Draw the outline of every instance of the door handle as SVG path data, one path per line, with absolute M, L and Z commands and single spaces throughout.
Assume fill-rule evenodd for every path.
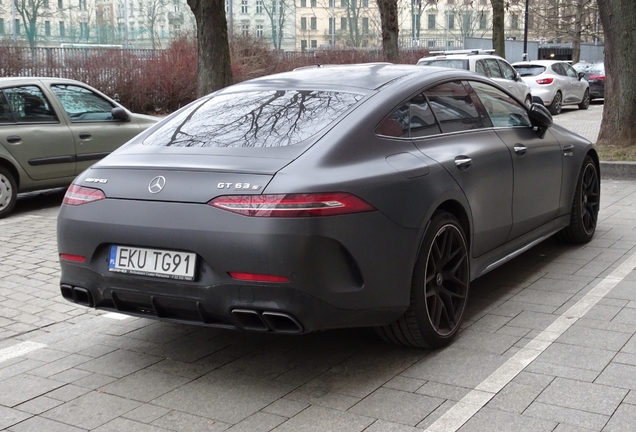
M 563 147 L 563 152 L 564 156 L 570 157 L 573 156 L 574 148 L 574 146 L 572 145 L 567 145 Z
M 527 147 L 525 145 L 519 144 L 515 144 L 513 148 L 516 154 L 517 154 L 520 156 L 521 156 L 525 155 L 527 151 Z
M 459 169 L 464 170 L 468 168 L 472 163 L 472 159 L 466 156 L 457 156 L 454 161 L 456 165 Z
M 88 139 L 92 137 L 92 135 L 90 133 L 86 132 L 80 132 L 79 134 L 79 138 L 84 139 Z
M 11 136 L 7 136 L 6 140 L 10 143 L 16 143 L 20 141 L 21 141 L 21 137 L 16 135 L 9 135 Z

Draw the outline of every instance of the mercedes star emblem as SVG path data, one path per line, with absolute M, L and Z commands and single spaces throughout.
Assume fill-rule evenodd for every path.
M 149 192 L 154 194 L 158 193 L 164 188 L 166 181 L 166 179 L 162 176 L 158 176 L 154 178 L 153 178 L 149 184 L 148 188 Z

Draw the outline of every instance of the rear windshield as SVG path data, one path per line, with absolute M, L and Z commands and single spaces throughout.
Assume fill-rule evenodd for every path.
M 604 63 L 578 63 L 573 65 L 574 69 L 578 72 L 583 72 L 587 74 L 605 74 Z
M 294 145 L 315 135 L 341 116 L 349 109 L 363 98 L 363 95 L 337 92 L 296 90 L 276 91 L 271 90 L 224 94 L 203 100 L 184 110 L 173 118 L 164 123 L 144 140 L 143 144 L 152 146 L 187 147 L 251 147 L 280 147 Z
M 430 60 L 422 60 L 418 61 L 417 65 L 424 66 L 429 66 L 444 67 L 458 69 L 463 69 L 467 70 L 469 69 L 467 60 L 457 59 L 432 59 Z
M 542 73 L 546 70 L 546 66 L 534 65 L 515 65 L 513 66 L 517 71 L 521 77 L 534 76 L 538 75 Z

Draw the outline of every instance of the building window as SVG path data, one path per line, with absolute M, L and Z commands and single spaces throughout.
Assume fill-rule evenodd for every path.
M 80 38 L 83 39 L 88 40 L 88 27 L 87 23 L 83 22 L 80 22 Z
M 0 35 L 4 35 L 5 34 L 4 23 L 4 18 L 0 18 Z
M 368 0 L 362 0 L 362 6 L 363 8 L 367 8 L 369 7 L 369 3 Z
M 59 24 L 59 36 L 61 37 L 65 37 L 65 26 L 63 21 L 60 21 Z
M 256 28 L 256 36 L 260 38 L 262 38 L 264 34 L 263 27 L 263 25 L 257 25 Z
M 311 48 L 317 48 L 317 40 L 311 40 Z
M 262 14 L 263 12 L 263 0 L 256 0 L 256 13 L 258 14 Z
M 487 0 L 480 0 L 479 4 L 482 5 L 487 5 Z
M 43 4 L 45 9 L 49 9 L 50 8 L 49 1 L 50 0 L 44 0 Z M 1 4 L 1 0 L 0 2 Z
M 51 37 L 51 25 L 50 21 L 45 21 L 45 36 L 49 37 L 50 35 Z
M 362 33 L 364 34 L 368 34 L 369 32 L 369 18 L 367 17 L 363 17 L 362 20 Z
M 448 16 L 448 29 L 454 29 L 455 27 L 455 18 L 452 14 Z
M 301 21 L 300 26 L 301 26 L 301 30 L 307 30 L 307 22 L 306 17 L 301 17 Z
M 249 36 L 249 22 L 243 22 L 241 25 L 241 32 L 242 36 L 246 37 Z
M 329 0 L 329 7 L 332 8 L 335 6 L 335 0 Z
M 15 29 L 15 33 L 19 35 L 20 33 L 20 23 L 19 19 L 15 19 L 14 23 Z
M 300 3 L 300 7 L 306 7 L 307 3 L 306 0 L 301 0 Z
M 519 29 L 519 17 L 517 14 L 513 14 L 511 17 L 511 28 L 517 30 L 515 29 Z
M 348 1 L 346 0 L 341 0 L 340 5 L 341 8 L 346 8 L 347 6 Z
M 488 26 L 488 14 L 484 12 L 481 12 L 480 20 L 479 25 L 479 29 L 482 30 L 486 30 Z
M 316 30 L 317 28 L 317 21 L 316 17 L 311 17 L 310 20 L 310 26 L 311 30 Z
M 241 0 L 241 13 L 243 14 L 247 14 L 248 12 L 248 0 Z
M 58 0 L 58 7 L 59 9 L 63 9 L 63 0 Z
M 436 15 L 434 14 L 429 14 L 428 17 L 428 23 L 427 28 L 430 30 L 434 30 L 436 27 Z
M 304 51 L 307 47 L 307 40 L 301 40 L 301 51 Z
M 465 12 L 463 16 L 463 28 L 467 31 L 471 30 L 472 28 L 472 13 L 470 12 Z
M 317 0 L 310 0 L 310 4 L 312 8 L 318 7 L 317 6 Z
M 341 30 L 346 31 L 347 29 L 347 19 L 346 17 L 342 17 L 341 19 L 340 28 Z
M 455 4 L 455 0 L 448 0 L 448 2 L 446 3 L 451 4 Z
M 79 0 L 79 10 L 81 11 L 85 11 L 86 9 L 86 0 Z
M 330 35 L 334 33 L 335 23 L 334 24 L 335 18 L 330 17 L 329 20 L 329 33 Z

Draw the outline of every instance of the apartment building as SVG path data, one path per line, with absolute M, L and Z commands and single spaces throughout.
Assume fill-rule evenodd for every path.
M 59 46 L 63 44 L 107 44 L 143 48 L 165 48 L 176 36 L 195 33 L 195 19 L 185 0 L 14 0 L 0 0 L 0 39 L 10 39 L 39 46 Z M 262 38 L 270 43 L 273 49 L 296 51 L 335 47 L 376 48 L 381 45 L 380 16 L 376 0 L 226 0 L 226 15 L 230 32 Z M 402 47 L 425 47 L 431 49 L 447 49 L 461 47 L 465 37 L 492 38 L 492 6 L 489 0 L 398 0 L 399 40 Z M 528 0 L 530 12 L 528 19 L 530 40 L 569 42 L 574 28 L 581 28 L 583 42 L 598 37 L 599 19 L 592 3 L 573 0 Z M 505 10 L 505 37 L 519 40 L 523 38 L 525 0 L 507 0 Z M 28 8 L 35 4 L 32 22 L 25 23 L 21 18 L 20 7 Z

